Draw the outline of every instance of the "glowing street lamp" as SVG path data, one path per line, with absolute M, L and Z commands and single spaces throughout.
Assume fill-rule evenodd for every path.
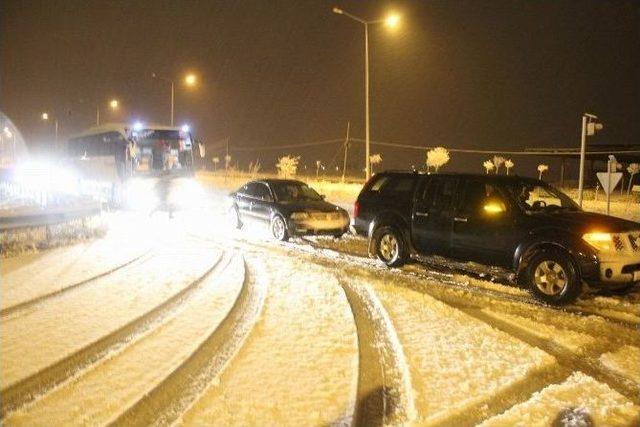
M 113 99 L 108 102 L 109 107 L 112 111 L 116 111 L 119 107 L 119 102 L 117 99 Z M 100 126 L 100 105 L 96 105 L 96 126 Z
M 370 153 L 370 118 L 369 95 L 369 52 L 368 31 L 369 25 L 384 24 L 390 29 L 394 29 L 400 24 L 400 17 L 396 14 L 392 14 L 383 19 L 368 21 L 347 12 L 337 7 L 333 7 L 333 12 L 340 15 L 343 15 L 363 25 L 365 34 L 365 166 L 365 173 L 367 181 L 371 176 Z
M 196 84 L 197 80 L 196 76 L 193 74 L 189 74 L 185 77 L 184 81 L 187 86 L 193 86 Z
M 169 78 L 159 75 L 154 72 L 151 74 L 152 78 L 162 80 L 170 83 L 171 87 L 171 111 L 170 122 L 171 126 L 174 126 L 174 112 L 175 90 L 175 85 L 173 80 Z M 192 73 L 185 75 L 184 81 L 185 85 L 191 87 L 195 86 L 197 82 L 197 77 Z
M 58 131 L 59 125 L 58 120 L 56 117 L 54 120 L 54 125 L 55 143 L 57 146 L 58 138 Z M 50 118 L 50 117 L 49 113 L 45 112 L 44 111 L 41 115 L 41 119 L 46 122 L 48 122 Z

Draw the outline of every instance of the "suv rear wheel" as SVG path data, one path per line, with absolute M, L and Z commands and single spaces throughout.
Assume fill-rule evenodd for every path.
M 374 232 L 372 238 L 375 245 L 375 253 L 377 257 L 389 267 L 397 267 L 401 266 L 406 262 L 407 256 L 407 248 L 403 238 L 400 232 L 394 228 L 390 227 L 381 227 Z
M 576 300 L 580 294 L 582 289 L 582 282 L 571 260 L 568 255 L 559 250 L 555 250 L 542 251 L 534 255 L 529 264 L 527 277 L 530 291 L 535 298 L 543 302 L 554 305 L 560 305 L 570 303 Z

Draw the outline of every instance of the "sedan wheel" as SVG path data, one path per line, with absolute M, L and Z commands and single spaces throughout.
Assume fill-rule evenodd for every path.
M 271 230 L 272 234 L 275 239 L 280 241 L 284 241 L 288 240 L 288 235 L 284 221 L 282 217 L 276 216 L 271 223 Z

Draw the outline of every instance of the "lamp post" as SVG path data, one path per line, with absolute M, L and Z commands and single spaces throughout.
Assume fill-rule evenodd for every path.
M 54 141 L 57 148 L 58 138 L 58 133 L 59 125 L 57 117 L 55 117 L 54 120 L 54 133 L 55 137 Z M 50 116 L 47 112 L 43 112 L 41 115 L 41 119 L 46 122 L 48 122 L 50 118 Z
M 580 207 L 582 207 L 583 197 L 584 175 L 584 170 L 586 154 L 586 137 L 589 136 L 594 135 L 596 131 L 601 130 L 603 127 L 602 123 L 596 123 L 597 116 L 589 113 L 584 113 L 582 117 L 581 136 L 581 144 L 580 159 L 579 174 L 578 203 Z
M 162 80 L 170 83 L 171 89 L 171 102 L 170 125 L 174 127 L 174 112 L 175 90 L 175 85 L 173 80 L 169 78 L 159 75 L 154 72 L 152 74 L 152 78 Z M 184 79 L 184 83 L 188 86 L 193 86 L 196 84 L 197 80 L 196 76 L 191 73 L 186 75 Z
M 368 21 L 347 12 L 337 7 L 333 7 L 333 13 L 345 16 L 363 25 L 364 26 L 365 46 L 365 173 L 367 181 L 371 177 L 370 154 L 370 113 L 369 90 L 369 44 L 368 37 L 369 25 L 384 24 L 391 28 L 395 28 L 399 22 L 399 15 L 389 15 L 387 18 L 383 19 Z
M 116 111 L 119 107 L 119 101 L 116 99 L 112 99 L 109 103 L 109 107 L 112 111 Z M 96 105 L 96 126 L 100 126 L 100 105 Z
M 12 161 L 14 161 L 15 163 L 16 153 L 16 147 L 15 134 L 10 130 L 8 126 L 5 126 L 3 130 L 4 134 L 6 137 L 11 139 L 12 141 Z

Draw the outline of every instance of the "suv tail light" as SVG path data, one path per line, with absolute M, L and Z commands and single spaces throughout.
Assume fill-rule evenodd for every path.
M 360 210 L 360 204 L 357 200 L 354 204 L 354 206 L 353 217 L 356 218 L 359 216 Z

